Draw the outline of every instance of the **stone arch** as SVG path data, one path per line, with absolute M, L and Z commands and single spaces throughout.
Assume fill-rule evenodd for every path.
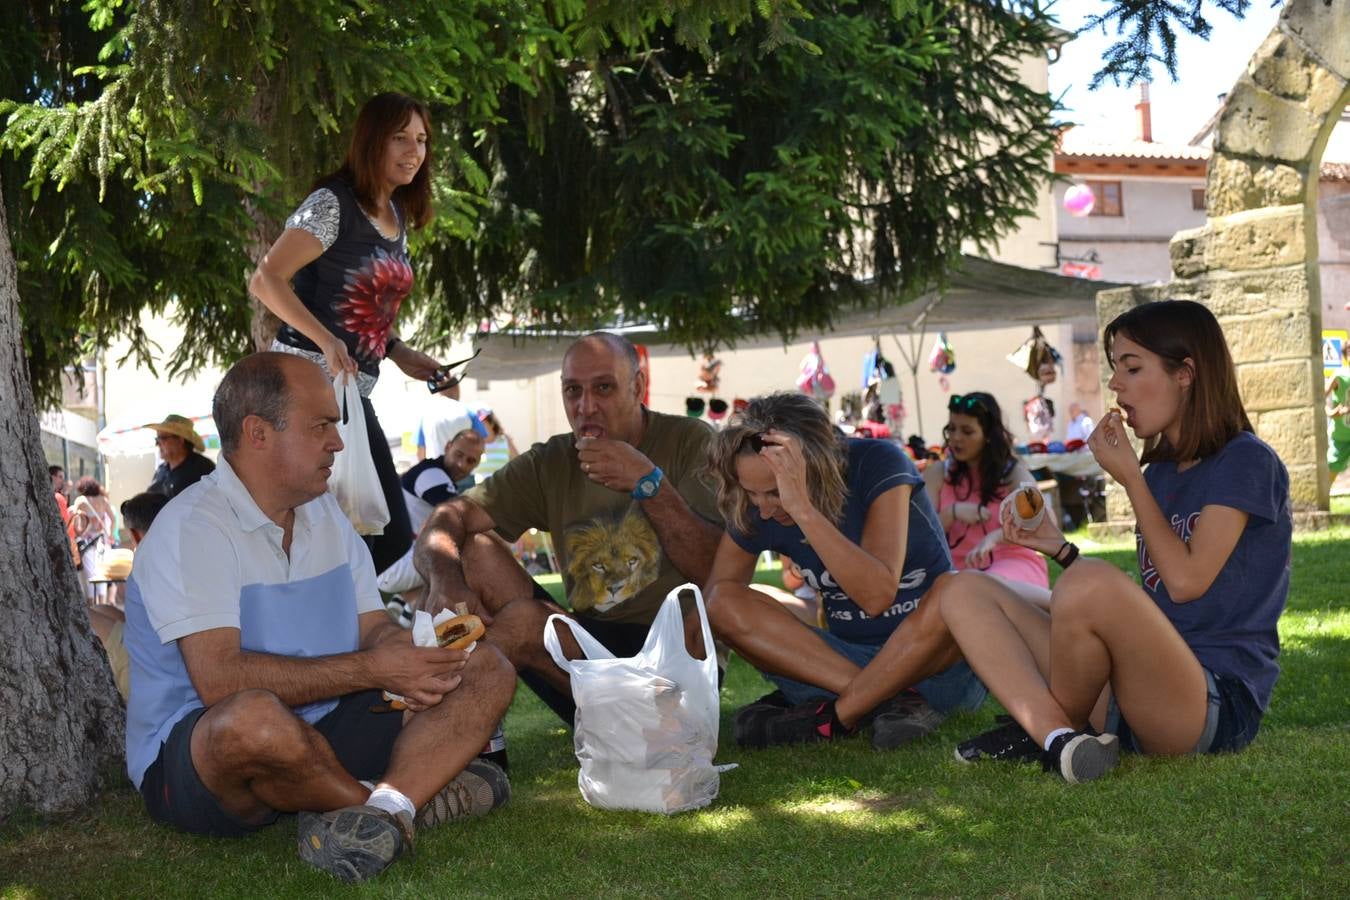
M 1326 421 L 1323 407 L 1320 344 L 1321 314 L 1316 221 L 1316 202 L 1321 159 L 1328 139 L 1350 96 L 1350 3 L 1345 0 L 1288 0 L 1279 20 L 1229 94 L 1218 124 L 1206 187 L 1207 224 L 1175 234 L 1170 246 L 1174 279 L 1166 284 L 1100 292 L 1097 305 L 1100 326 L 1128 307 L 1154 299 L 1190 299 L 1205 303 L 1222 323 L 1235 360 L 1244 400 L 1258 434 L 1277 451 L 1289 469 L 1294 509 L 1308 514 L 1329 509 Z M 1114 486 L 1108 493 L 1108 514 L 1114 520 L 1133 518 L 1122 492 Z

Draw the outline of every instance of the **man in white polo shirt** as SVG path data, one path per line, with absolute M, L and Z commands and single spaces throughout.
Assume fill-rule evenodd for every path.
M 483 642 L 473 651 L 413 647 L 408 633 L 388 620 L 376 588 L 371 556 L 326 490 L 334 455 L 342 448 L 333 386 L 316 364 L 291 354 L 263 353 L 244 358 L 226 374 L 215 396 L 213 412 L 223 448 L 217 469 L 166 505 L 138 552 L 127 592 L 125 642 L 132 663 L 127 732 L 128 771 L 154 818 L 192 833 L 239 836 L 272 823 L 281 811 L 297 811 L 301 859 L 350 882 L 374 876 L 409 848 L 416 826 L 487 812 L 509 797 L 509 784 L 499 768 L 476 757 L 511 702 L 515 670 L 494 646 Z M 383 688 L 409 698 L 407 713 L 381 711 Z

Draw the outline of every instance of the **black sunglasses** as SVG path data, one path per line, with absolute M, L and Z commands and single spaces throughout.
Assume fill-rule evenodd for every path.
M 761 452 L 765 447 L 771 445 L 763 439 L 763 433 L 751 433 L 743 442 L 742 447 L 749 447 L 751 451 L 757 454 Z
M 481 348 L 477 348 L 471 356 L 457 361 L 440 366 L 426 382 L 429 392 L 435 393 L 449 389 L 460 383 L 468 372 L 463 372 L 453 375 L 451 374 L 454 369 L 466 365 L 478 356 L 481 352 Z
M 966 413 L 973 410 L 989 411 L 983 398 L 976 394 L 954 394 L 949 398 L 948 407 L 949 412 Z

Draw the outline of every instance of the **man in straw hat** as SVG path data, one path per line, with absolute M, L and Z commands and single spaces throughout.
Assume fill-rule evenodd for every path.
M 170 414 L 161 423 L 150 423 L 145 426 L 156 431 L 155 442 L 162 460 L 147 491 L 163 494 L 172 498 L 213 471 L 216 465 L 201 453 L 205 448 L 205 441 L 196 431 L 190 419 L 176 414 Z

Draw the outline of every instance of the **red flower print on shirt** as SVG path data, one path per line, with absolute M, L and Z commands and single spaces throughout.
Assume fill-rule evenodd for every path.
M 387 339 L 401 304 L 413 285 L 413 271 L 405 258 L 395 256 L 380 248 L 365 260 L 360 268 L 346 273 L 343 299 L 337 304 L 336 317 L 341 326 L 357 337 L 356 354 L 359 358 L 383 359 Z

